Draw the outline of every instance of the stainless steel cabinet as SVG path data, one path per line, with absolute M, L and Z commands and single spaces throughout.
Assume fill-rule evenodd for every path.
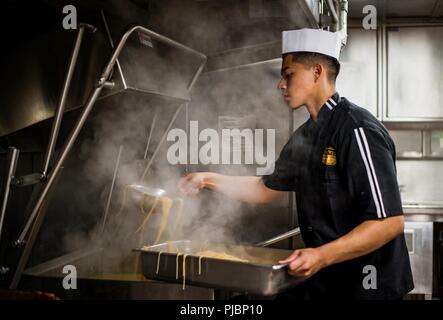
M 433 25 L 387 27 L 385 33 L 385 64 L 386 94 L 384 115 L 386 121 L 443 121 L 443 26 Z
M 341 61 L 341 69 L 340 74 L 337 80 L 337 89 L 340 94 L 356 104 L 371 111 L 371 113 L 381 119 L 381 113 L 379 112 L 378 93 L 378 45 L 377 32 L 373 30 L 367 30 L 356 28 L 349 28 L 349 32 L 348 41 L 341 54 L 340 63 Z
M 410 259 L 414 282 L 415 287 L 411 294 L 424 294 L 426 298 L 431 298 L 433 291 L 433 222 L 419 222 L 405 221 L 405 237 Z
M 443 161 L 425 160 L 403 160 L 401 161 L 397 161 L 398 182 L 402 190 L 402 200 L 404 204 L 417 204 L 443 207 L 443 188 L 440 187 L 443 180 Z

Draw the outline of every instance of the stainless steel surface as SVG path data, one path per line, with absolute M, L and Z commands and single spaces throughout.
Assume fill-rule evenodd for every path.
M 136 31 L 138 31 L 163 38 L 165 38 L 161 36 L 153 33 L 149 30 L 141 26 L 133 26 L 124 33 L 99 78 L 94 89 L 91 93 L 87 102 L 79 118 L 60 153 L 60 155 L 44 186 L 41 194 L 37 201 L 29 219 L 18 240 L 19 242 L 23 242 L 34 220 L 38 221 L 43 219 L 43 213 L 42 217 L 38 217 L 42 206 L 64 162 L 79 134 L 92 108 L 109 77 L 115 63 L 126 43 L 130 35 Z M 33 245 L 32 241 L 26 242 L 26 244 L 10 287 L 14 290 L 17 286 L 27 262 L 31 250 Z M 29 238 L 34 238 L 39 228 L 36 222 Z M 175 46 L 182 46 L 168 39 L 162 39 L 170 43 Z
M 8 161 L 8 167 L 6 175 L 6 179 L 4 181 L 4 185 L 2 189 L 3 194 L 2 195 L 2 199 L 0 215 L 0 241 L 1 238 L 6 210 L 9 198 L 11 183 L 15 174 L 18 160 L 19 156 L 19 150 L 15 148 L 9 148 Z
M 61 92 L 59 87 L 66 75 L 63 71 L 71 53 L 67 48 L 72 48 L 70 34 L 56 30 L 43 35 L 36 35 L 21 46 L 11 51 L 11 57 L 2 64 L 3 69 L 0 84 L 5 89 L 0 97 L 1 115 L 0 122 L 0 136 L 7 135 L 54 117 L 58 98 L 54 92 Z M 102 93 L 99 99 L 123 93 L 139 93 L 161 97 L 172 98 L 183 103 L 190 100 L 188 87 L 196 81 L 206 62 L 206 56 L 157 33 L 145 33 L 138 29 L 129 38 L 125 49 L 119 57 L 116 72 L 112 74 L 115 84 L 113 89 Z M 108 37 L 114 40 L 119 40 L 129 22 L 109 17 L 104 23 L 109 22 L 109 34 L 104 30 L 100 30 L 92 36 L 84 37 L 83 41 L 85 50 L 81 50 L 78 59 L 78 66 L 73 75 L 71 93 L 67 96 L 66 111 L 77 109 L 84 105 L 89 93 L 96 85 L 93 81 L 106 63 L 106 58 L 111 54 Z M 11 83 L 9 75 L 16 75 L 17 81 Z M 16 92 L 27 91 L 27 95 L 17 95 Z M 56 48 L 52 51 L 48 50 L 49 47 Z M 169 60 L 168 56 L 175 56 Z
M 287 257 L 293 251 L 287 250 L 260 248 L 254 247 L 227 245 L 212 245 L 205 249 L 228 253 L 247 260 L 249 262 L 242 262 L 209 258 L 201 258 L 201 274 L 199 274 L 199 256 L 193 255 L 204 247 L 190 241 L 182 240 L 153 246 L 143 249 L 135 250 L 141 252 L 143 273 L 146 278 L 179 283 L 183 282 L 183 254 L 187 255 L 185 262 L 185 284 L 233 291 L 266 296 L 272 296 L 287 288 L 300 284 L 304 279 L 288 275 L 287 271 L 283 269 L 276 270 L 272 268 L 281 260 Z M 159 262 L 158 274 L 156 271 Z M 177 267 L 179 272 L 176 278 Z
M 30 36 L 17 47 L 10 49 L 8 58 L 3 61 L 1 65 L 3 69 L 0 78 L 0 82 L 3 89 L 0 99 L 2 117 L 0 117 L 0 136 L 4 136 L 53 117 L 60 97 L 58 95 L 62 90 L 62 85 L 66 77 L 66 67 L 72 54 L 72 46 L 75 40 L 74 31 L 70 32 L 57 30 L 53 30 L 43 34 L 33 35 L 30 30 Z M 73 110 L 83 105 L 94 85 L 93 81 L 96 77 L 110 52 L 106 41 L 99 31 L 93 35 L 85 34 L 83 38 L 84 49 L 79 52 L 78 60 L 76 69 L 73 75 L 70 93 L 66 98 L 66 110 Z
M 387 121 L 443 121 L 443 111 L 441 107 L 443 100 L 439 93 L 443 91 L 443 82 L 441 76 L 443 72 L 443 63 L 441 57 L 443 53 L 443 26 L 407 26 L 397 27 L 393 26 L 386 29 L 387 69 L 386 73 L 387 81 L 387 103 L 385 115 Z M 411 78 L 421 80 L 411 82 Z M 413 66 L 410 61 L 414 61 Z
M 408 248 L 415 287 L 411 294 L 433 294 L 433 222 L 417 222 L 405 221 L 405 237 Z
M 319 0 L 289 0 L 273 1 L 251 0 L 228 0 L 221 2 L 211 1 L 176 0 L 157 2 L 150 7 L 150 25 L 155 26 L 156 30 L 169 36 L 208 55 L 207 70 L 217 70 L 281 57 L 281 31 L 306 27 L 311 28 L 318 28 L 319 16 Z M 205 30 L 194 36 L 196 30 Z M 169 21 L 175 21 L 172 29 Z M 166 12 L 169 19 L 163 18 Z
M 391 136 L 395 143 L 396 149 L 397 158 L 422 158 L 424 149 L 423 148 L 423 135 L 422 131 L 418 130 L 390 130 L 389 132 Z
M 430 144 L 429 156 L 433 158 L 437 158 L 442 159 L 443 157 L 443 130 L 435 130 L 429 132 L 429 137 L 430 141 L 429 146 Z
M 349 3 L 349 17 L 361 19 L 363 7 L 367 5 L 374 5 L 378 11 L 377 15 L 384 18 L 399 17 L 422 17 L 441 16 L 440 12 L 436 10 L 436 5 L 439 0 L 364 0 L 351 0 Z
M 405 185 L 404 189 L 401 195 L 402 199 L 404 205 L 434 206 L 443 207 L 443 188 L 441 188 L 441 181 L 443 181 L 443 161 L 421 160 L 401 160 L 396 162 L 397 169 L 397 173 L 399 185 Z
M 427 222 L 443 222 L 443 207 L 419 206 L 403 205 L 403 210 L 405 217 L 406 221 Z
M 207 59 L 205 55 L 191 48 L 151 30 L 146 29 L 141 32 L 137 29 L 128 40 L 131 45 L 126 48 L 117 59 L 119 68 L 123 73 L 123 81 L 128 90 L 138 91 L 153 94 L 161 95 L 186 101 L 190 100 L 189 92 L 190 85 L 194 83 L 203 69 Z M 126 28 L 127 22 L 123 21 L 111 16 L 107 17 L 103 15 L 104 21 L 109 32 L 108 37 L 114 39 L 119 38 L 121 31 Z M 139 63 L 145 61 L 147 63 Z
M 300 234 L 301 233 L 300 228 L 296 228 L 287 232 L 277 236 L 265 241 L 258 243 L 257 246 L 261 247 L 265 247 L 284 240 L 291 238 Z
M 443 214 L 443 206 L 440 204 L 433 205 L 429 205 L 423 204 L 425 205 L 415 204 L 405 204 L 404 203 L 403 208 L 410 210 L 420 209 L 421 210 L 440 210 Z
M 63 269 L 64 266 L 68 265 L 74 261 L 77 261 L 91 256 L 91 255 L 100 253 L 103 249 L 99 246 L 95 245 L 90 246 L 90 247 L 80 250 L 75 251 L 70 253 L 40 264 L 26 269 L 24 273 L 28 275 L 37 276 L 48 273 L 57 269 Z
M 340 94 L 360 106 L 367 109 L 375 116 L 380 118 L 378 99 L 378 74 L 377 70 L 378 66 L 378 51 L 377 30 L 369 31 L 358 28 L 349 28 L 347 44 L 343 49 L 340 60 L 341 66 L 341 70 L 337 80 L 337 89 Z
M 44 177 L 48 174 L 48 170 L 50 163 L 55 147 L 57 140 L 60 127 L 62 120 L 63 114 L 65 110 L 67 98 L 73 75 L 77 62 L 77 60 L 85 29 L 96 31 L 95 27 L 85 24 L 81 23 L 79 27 L 72 52 L 69 62 L 68 68 L 63 84 L 62 90 L 60 96 L 58 105 L 56 109 L 55 116 L 53 124 L 50 135 L 49 141 L 44 160 L 42 174 Z
M 104 214 L 103 213 L 102 233 L 104 232 L 104 231 L 108 215 L 111 202 L 115 184 L 120 164 L 120 161 L 123 149 L 123 146 L 120 146 L 119 149 L 115 166 L 112 180 L 106 204 Z
M 20 285 L 20 289 L 35 291 L 40 290 L 54 293 L 64 300 L 90 299 L 94 300 L 98 299 L 121 300 L 125 299 L 142 300 L 170 299 L 175 300 L 214 300 L 214 293 L 212 289 L 189 286 L 184 291 L 180 284 L 175 284 L 149 280 L 144 277 L 140 270 L 134 271 L 134 260 L 137 254 L 130 253 L 126 259 L 116 261 L 115 253 L 112 248 L 105 249 L 99 246 L 92 244 L 87 248 L 75 251 L 32 267 L 25 270 Z M 72 265 L 76 267 L 77 273 L 77 290 L 66 290 L 60 285 L 67 274 L 62 271 L 65 265 Z

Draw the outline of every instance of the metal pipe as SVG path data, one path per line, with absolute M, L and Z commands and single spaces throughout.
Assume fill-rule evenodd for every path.
M 123 146 L 120 146 L 115 167 L 112 181 L 109 194 L 106 205 L 104 213 L 102 228 L 102 234 L 104 231 L 106 222 L 109 210 L 113 192 L 117 175 L 120 163 L 121 155 L 123 150 Z
M 277 236 L 265 241 L 261 242 L 255 245 L 262 247 L 265 247 L 284 240 L 295 236 L 300 234 L 301 233 L 300 228 L 296 228 L 287 232 Z
M 2 229 L 3 227 L 4 219 L 6 212 L 7 205 L 9 198 L 11 183 L 15 174 L 16 169 L 19 155 L 19 150 L 15 148 L 11 147 L 12 148 L 9 148 L 8 166 L 7 175 L 5 181 L 4 190 L 1 209 L 0 218 L 0 241 L 1 239 Z
M 335 24 L 336 25 L 340 24 L 339 23 L 339 18 L 337 14 L 333 0 L 326 0 L 326 2 L 328 9 L 331 14 L 332 17 Z M 333 30 L 336 31 L 338 30 Z
M 342 36 L 342 46 L 346 45 L 347 41 L 348 34 L 347 29 L 348 8 L 348 1 L 346 0 L 340 0 L 339 3 L 339 31 L 341 32 Z
M 143 181 L 153 162 L 162 145 L 162 144 L 166 137 L 169 131 L 177 117 L 183 106 L 183 104 L 178 107 L 171 120 L 169 124 L 157 146 L 153 154 L 145 168 L 145 169 L 140 179 L 139 184 Z
M 53 124 L 50 135 L 49 143 L 45 155 L 43 168 L 42 175 L 44 179 L 47 176 L 49 165 L 55 148 L 62 119 L 66 104 L 68 94 L 71 82 L 73 76 L 79 53 L 84 34 L 85 28 L 87 28 L 87 24 L 80 24 L 71 55 L 69 64 L 67 72 L 65 77 L 63 86 L 56 112 Z
M 147 158 L 149 148 L 151 140 L 153 134 L 153 130 L 156 124 L 156 120 L 158 115 L 158 112 L 156 112 L 152 121 L 148 138 L 143 159 L 146 160 Z
M 187 88 L 189 92 L 190 91 L 191 91 L 201 73 L 202 73 L 205 66 L 207 62 L 207 57 L 203 55 L 204 59 L 202 63 L 200 64 L 199 68 L 195 74 L 194 75 L 190 83 Z

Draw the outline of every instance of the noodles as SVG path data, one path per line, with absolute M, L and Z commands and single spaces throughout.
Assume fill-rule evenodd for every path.
M 159 224 L 157 227 L 157 232 L 154 241 L 150 240 L 151 244 L 157 244 L 162 238 L 166 229 L 168 229 L 168 233 L 175 234 L 177 230 L 182 224 L 182 215 L 184 204 L 184 200 L 181 198 L 177 198 L 173 199 L 165 196 L 159 196 L 155 197 L 147 192 L 143 192 L 146 188 L 140 185 L 129 184 L 131 185 L 125 185 L 123 189 L 123 194 L 120 206 L 116 215 L 117 216 L 121 215 L 127 204 L 128 190 L 133 189 L 142 195 L 138 204 L 141 212 L 144 216 L 140 225 L 136 228 L 135 233 L 140 233 L 147 225 L 158 207 L 159 202 L 161 202 L 161 215 Z M 176 213 L 173 225 L 169 225 L 168 222 L 173 206 Z M 145 205 L 148 197 L 154 198 L 153 203 L 150 199 L 150 207 L 148 211 Z
M 185 286 L 186 274 L 186 258 L 188 255 L 189 254 L 184 254 L 183 257 L 182 274 L 183 272 L 183 281 L 182 290 L 185 290 Z
M 162 253 L 161 250 L 158 255 L 157 262 L 156 274 L 160 273 L 159 272 L 160 262 L 160 257 Z
M 154 245 L 158 243 L 166 227 L 168 219 L 173 202 L 172 198 L 167 197 L 163 197 L 161 198 L 162 202 L 162 217 L 157 236 L 154 242 Z
M 136 233 L 141 231 L 144 227 L 148 221 L 154 211 L 154 210 L 158 203 L 159 199 L 159 197 L 156 197 L 152 206 L 148 214 L 147 215 L 145 211 L 144 208 L 144 202 L 145 196 L 148 194 L 143 194 L 143 196 L 140 204 L 140 208 L 143 214 L 145 214 L 146 216 L 142 223 L 136 231 Z

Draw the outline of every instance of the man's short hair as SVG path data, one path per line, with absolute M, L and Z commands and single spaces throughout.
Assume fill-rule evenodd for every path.
M 291 53 L 288 53 L 283 56 L 291 55 L 293 60 L 303 65 L 307 68 L 311 68 L 316 64 L 320 63 L 326 66 L 327 72 L 327 77 L 329 81 L 335 83 L 336 79 L 339 74 L 340 70 L 340 64 L 337 59 L 319 53 L 305 52 L 295 52 Z

